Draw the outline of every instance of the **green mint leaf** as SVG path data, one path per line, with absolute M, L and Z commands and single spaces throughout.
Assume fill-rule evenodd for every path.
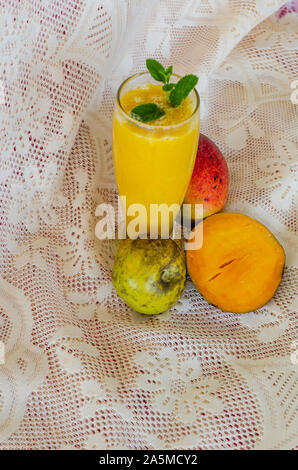
M 178 107 L 182 102 L 189 94 L 196 85 L 198 82 L 198 77 L 194 75 L 190 74 L 191 75 L 187 75 L 182 78 L 176 83 L 175 88 L 171 91 L 170 96 L 170 100 L 173 107 Z
M 165 111 L 153 103 L 149 103 L 145 104 L 139 105 L 132 109 L 131 113 L 130 113 L 133 118 L 141 122 L 149 122 L 157 119 L 164 115 L 165 115 Z
M 146 65 L 149 72 L 154 79 L 161 82 L 166 83 L 167 77 L 166 71 L 165 70 L 163 66 L 157 61 L 153 59 L 147 59 L 146 61 Z
M 165 72 L 166 76 L 166 83 L 168 83 L 173 71 L 173 66 L 169 66 L 166 70 Z
M 167 83 L 169 84 L 166 84 L 161 88 L 165 91 L 171 91 L 175 86 L 175 84 L 171 83 L 172 84 Z

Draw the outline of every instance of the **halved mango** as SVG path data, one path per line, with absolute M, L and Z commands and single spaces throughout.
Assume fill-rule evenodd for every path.
M 246 215 L 234 213 L 220 213 L 209 217 L 203 221 L 203 246 L 198 250 L 188 250 L 186 255 L 188 272 L 197 289 L 207 301 L 224 311 L 239 313 L 249 312 L 258 309 L 268 302 L 273 296 L 280 283 L 285 262 L 285 254 L 281 245 L 269 230 L 261 223 Z M 199 230 L 198 224 L 193 230 Z

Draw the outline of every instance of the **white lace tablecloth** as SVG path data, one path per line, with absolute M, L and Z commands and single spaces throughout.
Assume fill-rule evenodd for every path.
M 283 7 L 283 0 L 1 0 L 0 5 L 0 303 L 0 352 L 5 353 L 0 366 L 0 449 L 287 449 L 297 447 L 297 373 L 298 351 L 297 328 L 297 192 L 298 187 L 297 131 L 298 75 L 297 69 L 298 27 L 297 0 Z M 246 213 L 266 224 L 276 235 L 285 248 L 287 260 L 282 283 L 274 299 L 257 312 L 240 315 L 224 313 L 207 304 L 189 281 L 182 299 L 164 315 L 144 318 L 130 310 L 117 296 L 112 286 L 111 271 L 115 249 L 114 241 L 97 241 L 94 234 L 96 206 L 101 202 L 116 202 L 117 198 L 111 151 L 111 121 L 116 89 L 128 74 L 143 70 L 146 57 L 155 57 L 166 65 L 173 64 L 177 73 L 196 73 L 200 78 L 202 131 L 217 143 L 227 158 L 231 179 L 230 192 L 226 210 Z

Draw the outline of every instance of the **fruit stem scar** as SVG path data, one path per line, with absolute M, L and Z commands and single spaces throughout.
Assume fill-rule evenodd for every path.
M 172 262 L 163 268 L 161 275 L 161 281 L 167 283 L 169 282 L 177 276 L 177 269 L 175 265 Z

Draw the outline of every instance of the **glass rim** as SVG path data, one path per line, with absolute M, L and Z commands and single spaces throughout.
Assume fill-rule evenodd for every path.
M 162 130 L 166 130 L 170 129 L 177 128 L 188 123 L 192 119 L 199 109 L 200 105 L 200 97 L 198 92 L 195 87 L 193 90 L 195 94 L 196 100 L 196 104 L 195 108 L 190 116 L 186 119 L 182 121 L 177 123 L 164 126 L 162 125 L 158 125 L 154 124 L 154 125 L 143 123 L 131 117 L 122 107 L 120 99 L 120 95 L 121 91 L 125 84 L 134 78 L 147 74 L 151 76 L 149 72 L 143 71 L 144 72 L 139 72 L 132 75 L 124 80 L 120 85 L 117 91 L 116 98 L 116 102 L 121 111 L 128 120 L 135 125 L 141 128 L 149 130 L 155 129 Z M 179 79 L 182 78 L 180 75 L 173 73 L 173 75 Z

